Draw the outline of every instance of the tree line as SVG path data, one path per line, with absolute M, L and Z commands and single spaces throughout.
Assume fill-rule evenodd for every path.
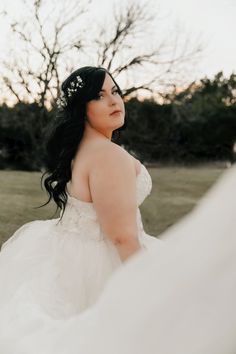
M 152 99 L 141 101 L 134 97 L 126 101 L 126 114 L 127 128 L 113 140 L 122 145 L 130 152 L 143 162 L 180 163 L 189 163 L 232 160 L 233 156 L 233 146 L 236 141 L 236 74 L 232 74 L 229 78 L 225 78 L 221 71 L 212 79 L 204 78 L 198 82 L 193 83 L 180 92 L 174 90 L 170 93 L 163 95 L 163 103 L 159 103 Z M 56 107 L 48 108 L 37 103 L 29 103 L 19 102 L 12 107 L 3 104 L 0 108 L 0 169 L 41 170 L 46 168 L 45 138 L 49 125 L 56 113 Z

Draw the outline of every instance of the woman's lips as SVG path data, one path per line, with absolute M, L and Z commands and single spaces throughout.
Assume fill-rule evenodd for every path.
M 114 115 L 119 113 L 123 113 L 119 110 L 117 110 L 113 112 L 109 115 Z

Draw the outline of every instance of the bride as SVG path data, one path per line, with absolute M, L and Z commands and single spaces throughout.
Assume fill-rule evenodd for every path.
M 49 196 L 48 202 L 52 199 L 61 211 L 60 218 L 49 220 L 37 220 L 23 225 L 3 246 L 0 253 L 0 344 L 26 337 L 31 332 L 41 316 L 46 315 L 56 320 L 65 319 L 80 314 L 95 303 L 109 278 L 117 268 L 121 267 L 137 253 L 159 245 L 162 241 L 144 232 L 139 206 L 150 193 L 152 186 L 151 178 L 145 166 L 112 141 L 113 134 L 125 128 L 125 109 L 121 90 L 109 72 L 103 68 L 86 66 L 74 71 L 63 83 L 58 114 L 53 122 L 47 145 L 47 161 L 48 169 L 44 179 L 44 184 Z
M 0 256 L 0 353 L 9 354 L 188 354 L 236 354 L 236 308 L 234 303 L 236 294 L 236 240 L 235 236 L 236 224 L 236 167 L 232 168 L 200 202 L 192 212 L 162 235 L 162 242 L 144 232 L 139 207 L 151 190 L 151 178 L 147 170 L 125 151 L 111 142 L 111 131 L 118 129 L 124 124 L 124 108 L 119 89 L 112 77 L 102 68 L 82 68 L 66 80 L 62 86 L 63 92 L 61 114 L 57 117 L 49 146 L 49 172 L 44 184 L 48 192 L 62 211 L 59 219 L 32 222 L 23 226 L 4 244 Z M 87 115 L 81 124 L 83 108 Z M 80 135 L 84 123 L 84 136 Z M 81 139 L 81 146 L 77 143 Z

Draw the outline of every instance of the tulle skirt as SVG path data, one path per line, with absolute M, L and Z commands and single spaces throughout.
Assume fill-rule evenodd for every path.
M 37 220 L 24 225 L 4 244 L 0 253 L 0 353 L 5 354 L 13 344 L 15 349 L 16 343 L 27 338 L 31 335 L 47 328 L 49 324 L 64 321 L 79 315 L 92 306 L 97 300 L 109 278 L 119 267 L 123 266 L 115 247 L 109 239 L 105 238 L 98 240 L 92 237 L 78 237 L 77 233 L 58 227 L 58 219 L 52 220 Z M 160 242 L 154 237 L 143 232 L 142 238 L 146 249 L 153 247 Z M 12 349 L 12 354 L 18 353 Z

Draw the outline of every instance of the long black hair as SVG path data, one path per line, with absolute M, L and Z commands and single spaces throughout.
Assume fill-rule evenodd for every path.
M 71 73 L 67 79 L 62 83 L 61 87 L 62 95 L 59 101 L 60 105 L 57 110 L 54 120 L 51 122 L 46 140 L 46 170 L 43 174 L 41 180 L 41 185 L 45 187 L 49 198 L 47 202 L 41 206 L 47 205 L 53 199 L 57 206 L 57 210 L 61 208 L 63 215 L 67 201 L 66 184 L 71 178 L 71 162 L 75 155 L 84 133 L 86 114 L 86 105 L 90 100 L 98 98 L 99 93 L 102 88 L 105 78 L 106 73 L 109 74 L 117 87 L 118 92 L 123 98 L 122 91 L 110 73 L 105 68 L 97 67 L 85 66 Z M 123 126 L 113 131 L 115 135 L 126 128 L 126 121 Z

